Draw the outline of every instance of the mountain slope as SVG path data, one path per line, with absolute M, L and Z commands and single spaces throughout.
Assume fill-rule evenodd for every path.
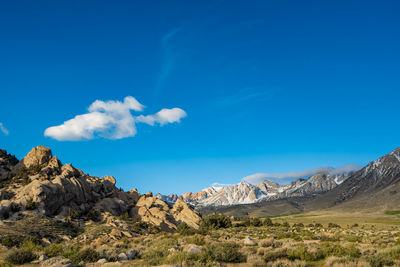
M 309 204 L 309 208 L 314 208 L 316 207 L 323 208 L 335 206 L 346 208 L 358 208 L 367 209 L 375 207 L 383 208 L 384 207 L 394 207 L 398 208 L 400 204 L 400 147 L 390 153 L 370 163 L 365 167 L 355 173 L 339 186 L 332 190 L 321 195 L 314 201 Z

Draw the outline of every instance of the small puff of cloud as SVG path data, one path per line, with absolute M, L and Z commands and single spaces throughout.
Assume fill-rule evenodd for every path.
M 141 104 L 132 96 L 126 96 L 123 102 L 119 101 L 105 101 L 97 100 L 90 105 L 88 109 L 89 113 L 75 116 L 74 118 L 66 121 L 61 125 L 50 127 L 45 130 L 44 135 L 55 139 L 59 141 L 68 141 L 87 140 L 92 139 L 98 136 L 109 139 L 120 139 L 128 137 L 135 136 L 137 132 L 136 130 L 135 121 L 142 122 L 131 114 L 131 110 L 136 111 L 142 111 L 145 106 Z M 145 122 L 154 126 L 154 122 L 158 122 L 162 125 L 167 123 L 180 122 L 183 114 L 187 115 L 183 110 L 176 108 L 171 109 L 163 109 L 154 115 L 142 116 L 137 117 L 150 117 L 146 120 L 149 121 L 153 118 L 153 124 Z
M 0 124 L 0 131 L 5 135 L 9 135 L 9 132 L 5 127 L 1 121 Z
M 136 116 L 136 121 L 139 122 L 145 123 L 153 126 L 156 123 L 160 123 L 158 124 L 163 125 L 169 123 L 180 122 L 181 119 L 187 116 L 187 115 L 185 111 L 179 108 L 173 108 L 171 109 L 163 109 L 153 115 L 147 115 L 145 116 L 141 115 L 137 117 Z
M 296 179 L 309 177 L 315 175 L 319 173 L 328 173 L 332 175 L 338 175 L 353 172 L 359 170 L 361 167 L 357 165 L 347 165 L 342 167 L 337 168 L 327 167 L 321 167 L 303 171 L 299 172 L 292 172 L 281 174 L 276 174 L 258 173 L 244 177 L 242 180 L 253 184 L 262 182 L 262 181 L 270 179 L 272 180 L 279 179 Z

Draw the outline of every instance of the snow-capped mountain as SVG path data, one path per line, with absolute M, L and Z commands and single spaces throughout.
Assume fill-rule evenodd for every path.
M 199 192 L 195 193 L 190 192 L 183 194 L 178 198 L 197 207 L 216 206 L 223 206 L 241 204 L 247 204 L 283 198 L 304 196 L 331 190 L 347 179 L 350 175 L 354 173 L 355 169 L 340 171 L 337 169 L 329 168 L 320 173 L 312 176 L 307 179 L 299 179 L 288 184 L 281 185 L 277 183 L 266 180 L 258 184 L 254 185 L 244 181 L 236 185 L 222 186 L 218 187 L 214 186 L 209 187 Z M 160 196 L 161 199 L 168 202 L 172 202 L 176 201 L 175 195 L 165 196 Z

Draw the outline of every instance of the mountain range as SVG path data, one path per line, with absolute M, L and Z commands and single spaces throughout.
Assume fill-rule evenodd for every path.
M 324 168 L 324 170 L 310 177 L 298 179 L 288 184 L 280 184 L 272 181 L 266 180 L 254 185 L 245 181 L 238 184 L 225 186 L 212 186 L 200 191 L 196 193 L 189 192 L 178 196 L 176 194 L 166 195 L 157 194 L 157 197 L 169 203 L 173 203 L 178 199 L 182 200 L 196 207 L 223 206 L 254 203 L 262 201 L 268 201 L 291 197 L 297 197 L 311 195 L 331 190 L 341 184 L 353 174 L 357 169 L 353 168 L 347 168 L 340 170 L 332 168 Z
M 179 196 L 175 194 L 166 196 L 158 194 L 158 198 L 170 203 L 181 200 L 193 206 L 202 213 L 217 212 L 226 213 L 232 215 L 249 215 L 260 216 L 299 212 L 310 210 L 336 208 L 351 210 L 357 209 L 397 209 L 400 204 L 400 147 L 362 168 L 342 168 L 340 172 L 332 168 L 328 168 L 310 177 L 297 180 L 288 184 L 279 184 L 275 182 L 266 180 L 254 185 L 244 181 L 238 184 L 226 186 L 212 186 L 195 193 L 185 193 Z

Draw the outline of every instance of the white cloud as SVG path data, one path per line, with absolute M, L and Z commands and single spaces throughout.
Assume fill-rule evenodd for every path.
M 7 130 L 3 124 L 3 123 L 0 122 L 0 131 L 5 135 L 9 135 L 9 131 Z
M 325 172 L 334 175 L 346 173 L 356 171 L 360 169 L 361 167 L 357 165 L 347 165 L 342 167 L 337 168 L 327 167 L 321 167 L 303 171 L 299 172 L 292 172 L 281 174 L 276 174 L 258 173 L 244 177 L 242 180 L 254 184 L 259 183 L 265 180 L 280 180 L 293 179 L 306 178 L 314 175 L 320 173 Z
M 141 115 L 137 117 L 136 116 L 136 121 L 139 122 L 145 123 L 153 126 L 156 123 L 160 123 L 158 124 L 163 125 L 169 123 L 180 122 L 181 119 L 187 116 L 186 112 L 183 110 L 179 108 L 173 108 L 171 109 L 163 109 L 153 115 L 149 115 L 145 116 Z
M 136 130 L 135 121 L 137 120 L 131 113 L 131 111 L 142 111 L 144 106 L 138 102 L 133 96 L 126 96 L 123 102 L 119 101 L 103 101 L 97 100 L 90 105 L 88 109 L 89 113 L 75 116 L 74 118 L 66 121 L 61 125 L 50 127 L 45 130 L 44 135 L 60 141 L 72 141 L 93 139 L 98 136 L 109 139 L 119 139 L 129 137 L 136 135 Z M 172 109 L 164 109 L 154 115 L 142 116 L 137 117 L 145 117 L 153 118 L 153 123 L 147 123 L 154 126 L 154 122 L 158 122 L 162 125 L 168 123 L 179 122 L 181 117 L 177 118 L 178 114 L 186 113 L 177 107 Z

